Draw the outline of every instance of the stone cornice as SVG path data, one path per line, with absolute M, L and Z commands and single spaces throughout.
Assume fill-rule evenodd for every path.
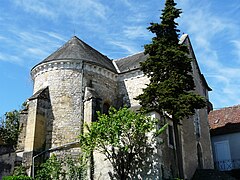
M 54 61 L 43 63 L 40 64 L 35 67 L 31 70 L 31 75 L 32 79 L 34 79 L 39 75 L 49 71 L 64 69 L 71 69 L 78 70 L 82 69 L 82 62 L 80 59 L 79 61 L 73 60 L 60 60 L 62 61 L 57 60 L 59 61 Z
M 84 63 L 84 71 L 87 71 L 95 73 L 103 76 L 113 80 L 116 81 L 118 76 L 119 75 L 115 73 L 102 67 L 92 64 L 88 63 Z
M 118 77 L 118 81 L 122 81 L 126 80 L 124 81 L 137 78 L 144 76 L 143 72 L 139 69 L 136 69 L 136 70 L 123 73 L 119 74 Z
M 116 81 L 118 76 L 119 75 L 115 73 L 102 67 L 95 64 L 90 64 L 92 63 L 85 62 L 82 60 L 60 60 L 62 61 L 56 60 L 58 61 L 54 61 L 43 63 L 42 63 L 38 65 L 32 69 L 31 74 L 32 79 L 34 79 L 39 75 L 44 73 L 47 72 L 55 70 L 67 69 L 78 70 L 82 70 L 82 66 L 84 71 L 87 71 L 95 73 L 111 79 Z

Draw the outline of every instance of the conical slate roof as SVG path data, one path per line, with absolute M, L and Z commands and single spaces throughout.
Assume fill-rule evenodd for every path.
M 61 60 L 83 60 L 83 61 L 98 65 L 103 67 L 114 72 L 116 72 L 116 70 L 111 60 L 106 56 L 105 56 L 84 42 L 78 38 L 79 37 L 74 36 L 66 43 L 60 48 L 52 54 L 45 59 L 40 63 L 38 65 L 43 63 L 52 61 Z

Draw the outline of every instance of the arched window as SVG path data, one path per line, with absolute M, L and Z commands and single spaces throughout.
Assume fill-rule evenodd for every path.
M 197 147 L 197 153 L 198 163 L 198 167 L 199 169 L 203 169 L 203 165 L 202 154 L 202 150 L 200 145 L 198 142 Z

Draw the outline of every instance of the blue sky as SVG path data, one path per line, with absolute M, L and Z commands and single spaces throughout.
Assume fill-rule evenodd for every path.
M 61 46 L 74 35 L 75 35 L 105 55 L 112 59 L 120 58 L 143 50 L 143 45 L 151 41 L 152 34 L 146 30 L 150 22 L 159 22 L 159 17 L 164 6 L 164 0 L 70 0 L 10 0 L 1 0 L 0 5 L 0 80 L 1 84 L 0 93 L 0 116 L 6 112 L 15 109 L 19 109 L 25 100 L 32 95 L 32 83 L 30 75 L 30 71 L 32 67 L 41 61 Z M 230 0 L 226 1 L 220 0 L 177 0 L 177 7 L 182 9 L 183 13 L 178 21 L 181 32 L 189 34 L 200 68 L 210 86 L 213 90 L 210 94 L 210 98 L 215 108 L 218 108 L 240 104 L 240 38 L 239 34 L 240 30 L 240 4 L 238 0 Z

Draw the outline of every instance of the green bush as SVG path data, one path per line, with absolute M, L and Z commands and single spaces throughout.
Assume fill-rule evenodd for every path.
M 72 158 L 70 155 L 62 158 L 58 157 L 54 154 L 52 154 L 52 155 L 46 162 L 41 164 L 40 167 L 36 168 L 36 173 L 35 180 L 49 180 L 68 179 L 73 179 L 73 180 L 77 179 L 81 180 L 86 179 L 86 163 L 87 163 L 82 155 L 80 155 L 80 157 L 76 159 Z
M 23 175 L 19 176 L 4 176 L 2 180 L 34 180 L 32 178 L 27 176 L 21 176 Z
M 15 166 L 14 169 L 13 175 L 11 176 L 27 176 L 26 169 L 26 168 L 21 165 L 17 166 Z

